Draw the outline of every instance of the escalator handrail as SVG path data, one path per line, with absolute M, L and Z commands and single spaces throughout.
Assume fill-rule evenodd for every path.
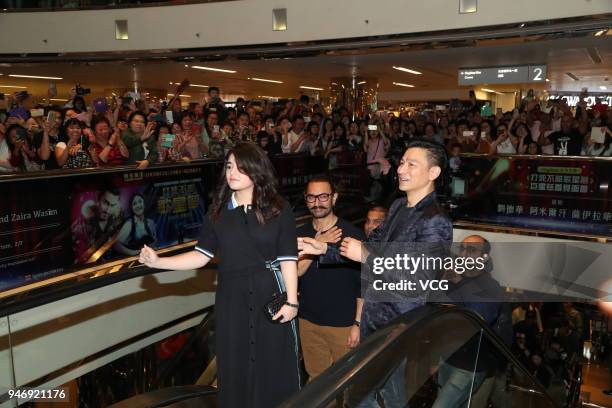
M 77 281 L 65 286 L 61 285 L 66 281 L 60 281 L 56 288 L 53 283 L 41 289 L 40 293 L 35 293 L 36 291 L 29 292 L 0 300 L 0 318 L 1 318 L 74 296 L 106 286 L 142 276 L 165 272 L 168 271 L 161 269 L 154 269 L 140 264 L 129 269 Z M 173 255 L 190 250 L 192 245 L 195 245 L 195 241 L 182 245 L 163 249 L 157 252 Z M 138 256 L 131 257 L 122 259 L 119 264 L 127 264 L 138 261 Z M 111 267 L 115 262 L 110 264 L 101 265 L 94 270 L 100 271 Z M 92 274 L 96 275 L 93 269 Z
M 305 387 L 278 407 L 287 408 L 298 406 L 321 407 L 333 400 L 339 389 L 345 389 L 354 382 L 357 374 L 368 367 L 384 349 L 401 341 L 403 337 L 420 328 L 426 323 L 441 316 L 453 314 L 461 315 L 485 333 L 495 349 L 499 352 L 524 376 L 530 379 L 536 387 L 535 391 L 541 394 L 554 407 L 558 407 L 558 405 L 539 382 L 534 377 L 518 360 L 499 337 L 482 319 L 478 314 L 465 308 L 447 305 L 439 305 L 429 304 L 404 314 L 373 334 L 363 343 L 351 351 Z M 359 359 L 355 360 L 356 356 L 363 353 L 364 349 L 371 348 Z

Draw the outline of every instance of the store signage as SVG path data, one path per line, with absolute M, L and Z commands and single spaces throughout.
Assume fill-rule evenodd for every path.
M 547 71 L 546 65 L 530 65 L 528 66 L 507 66 L 493 67 L 463 68 L 458 70 L 458 85 L 464 85 L 489 84 L 515 84 L 533 82 L 545 82 Z
M 592 106 L 596 104 L 598 99 L 605 105 L 612 106 L 612 95 L 602 94 L 597 95 L 591 95 L 584 98 L 588 106 Z M 557 94 L 553 94 L 548 97 L 553 100 L 560 99 L 565 100 L 568 106 L 573 107 L 577 106 L 580 101 L 580 96 L 577 94 L 563 94 L 561 95 Z

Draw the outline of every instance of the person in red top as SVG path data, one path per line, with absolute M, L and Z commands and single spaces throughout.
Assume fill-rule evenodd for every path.
M 92 120 L 92 127 L 95 140 L 92 147 L 96 151 L 99 161 L 98 165 L 103 166 L 108 166 L 123 165 L 129 157 L 129 151 L 123 142 L 120 136 L 120 130 L 116 127 L 113 131 L 108 119 L 104 117 L 97 117 Z

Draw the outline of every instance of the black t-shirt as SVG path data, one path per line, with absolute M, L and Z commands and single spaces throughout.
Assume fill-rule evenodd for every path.
M 338 327 L 352 326 L 355 319 L 356 301 L 360 296 L 360 264 L 343 258 L 343 262 L 331 264 L 323 262 L 328 256 L 316 257 L 306 272 L 299 280 L 299 288 L 300 300 L 299 317 L 318 325 Z M 342 238 L 351 237 L 363 241 L 365 237 L 364 233 L 358 228 L 346 221 L 339 218 L 336 224 L 342 231 Z M 298 228 L 298 237 L 314 237 L 316 233 L 310 221 Z M 328 244 L 328 254 L 331 250 L 338 254 L 340 241 L 335 244 Z
M 554 145 L 554 149 L 555 155 L 560 155 L 564 156 L 569 155 L 574 156 L 578 156 L 581 154 L 583 139 L 582 135 L 575 129 L 572 129 L 570 132 L 566 133 L 559 131 L 553 133 L 548 136 L 548 138 Z

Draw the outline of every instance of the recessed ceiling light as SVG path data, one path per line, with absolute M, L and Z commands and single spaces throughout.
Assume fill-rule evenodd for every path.
M 414 85 L 402 83 L 397 82 L 393 82 L 393 85 L 406 87 L 410 87 L 413 88 L 414 86 Z
M 357 85 L 361 85 L 366 83 L 368 81 L 361 81 L 357 83 Z
M 21 75 L 13 74 L 9 74 L 9 77 L 23 78 L 42 79 L 60 80 L 64 79 L 61 77 L 41 76 L 27 75 Z
M 66 102 L 69 100 L 67 99 L 51 98 L 50 98 L 50 101 Z
M 253 77 L 251 78 L 246 78 L 250 80 L 265 82 L 276 83 L 283 83 L 283 81 L 274 80 L 258 78 Z
M 194 84 L 190 83 L 189 86 L 192 87 L 198 87 L 207 88 L 210 87 L 206 85 Z M 174 83 L 170 82 L 171 86 L 172 84 L 176 85 L 180 85 L 180 83 L 176 82 Z
M 233 70 L 229 70 L 216 68 L 201 66 L 192 65 L 191 68 L 203 70 L 206 70 L 218 72 L 232 73 L 236 73 L 238 71 Z
M 418 71 L 403 67 L 395 66 L 392 67 L 397 70 L 414 74 L 419 75 L 423 74 L 422 73 Z
M 21 89 L 25 89 L 28 87 L 22 86 L 6 85 L 0 85 L 0 88 L 14 88 Z
M 603 30 L 601 30 L 595 33 L 594 35 L 597 36 L 601 36 L 607 32 L 607 30 L 605 29 Z
M 599 86 L 600 90 L 607 90 L 607 87 L 605 86 L 600 86 L 600 88 Z
M 300 86 L 298 87 L 302 89 L 317 90 L 321 90 L 321 91 L 325 89 L 323 88 L 314 87 L 308 86 Z
M 546 82 L 550 82 L 550 79 L 548 78 L 545 79 Z

